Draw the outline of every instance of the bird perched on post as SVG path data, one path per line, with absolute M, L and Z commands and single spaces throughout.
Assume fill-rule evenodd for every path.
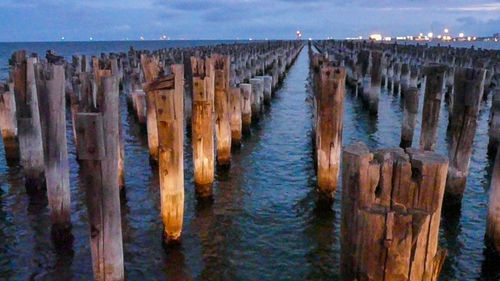
M 46 53 L 46 58 L 48 62 L 49 63 L 57 65 L 62 65 L 64 62 L 64 57 L 62 56 L 58 56 L 53 53 L 53 51 L 49 50 Z

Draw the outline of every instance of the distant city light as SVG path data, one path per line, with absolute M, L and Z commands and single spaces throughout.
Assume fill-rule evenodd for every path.
M 447 28 L 445 28 L 444 31 L 444 33 L 449 33 L 449 29 Z
M 464 33 L 459 33 L 459 37 L 462 38 L 464 37 Z
M 89 37 L 89 40 L 92 41 L 93 41 L 94 38 L 93 37 Z
M 384 41 L 390 41 L 393 39 L 390 37 L 384 37 Z
M 423 37 L 423 33 L 419 33 L 419 36 L 422 37 Z
M 247 40 L 251 41 L 254 39 L 250 38 Z
M 381 41 L 382 39 L 382 35 L 380 34 L 372 34 L 368 37 L 372 40 L 377 41 Z
M 302 38 L 302 34 L 300 30 L 297 30 L 296 33 L 296 39 L 301 39 Z
M 140 39 L 141 41 L 145 39 L 144 38 L 143 36 L 140 36 Z
M 427 35 L 429 38 L 433 38 L 434 34 L 431 32 L 430 31 Z
M 438 35 L 437 38 L 440 39 L 442 38 L 442 35 Z
M 64 35 L 63 37 L 62 35 L 61 40 L 64 41 L 65 39 Z

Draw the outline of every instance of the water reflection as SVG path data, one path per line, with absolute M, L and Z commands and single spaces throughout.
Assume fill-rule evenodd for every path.
M 190 271 L 185 262 L 184 249 L 181 245 L 178 244 L 170 246 L 165 246 L 165 253 L 163 261 L 165 266 L 165 277 L 169 280 L 177 280 L 182 281 L 187 280 L 191 280 L 192 273 Z
M 482 261 L 480 278 L 476 279 L 483 281 L 494 281 L 498 280 L 498 276 L 500 276 L 500 255 L 495 251 L 491 247 L 487 242 L 487 246 L 483 249 L 484 260 Z
M 337 200 L 331 205 L 324 205 L 317 200 L 313 153 L 311 107 L 307 100 L 308 64 L 307 53 L 303 52 L 290 72 L 281 89 L 249 135 L 244 135 L 241 147 L 233 152 L 231 166 L 226 170 L 217 168 L 213 202 L 207 205 L 197 201 L 194 192 L 190 130 L 186 129 L 184 149 L 185 169 L 185 216 L 181 246 L 164 249 L 161 237 L 163 230 L 160 214 L 159 182 L 157 168 L 150 166 L 145 126 L 139 124 L 131 111 L 127 111 L 125 101 L 122 95 L 122 117 L 126 156 L 126 193 L 122 203 L 122 220 L 126 277 L 131 280 L 339 280 L 340 234 L 340 209 L 341 187 L 336 194 Z M 68 148 L 70 152 L 72 215 L 74 242 L 61 248 L 51 240 L 49 212 L 44 199 L 30 199 L 24 190 L 22 172 L 18 166 L 5 164 L 3 152 L 0 152 L 0 279 L 15 280 L 39 279 L 80 280 L 92 280 L 92 275 L 85 201 L 85 188 L 79 183 L 78 168 L 74 155 L 71 125 L 68 121 Z M 443 207 L 440 243 L 449 250 L 441 280 L 497 280 L 500 275 L 498 260 L 483 244 L 488 179 L 486 153 L 488 111 L 484 108 L 481 113 L 471 166 L 470 177 L 461 209 Z M 365 141 L 371 148 L 399 145 L 401 124 L 401 100 L 384 89 L 380 97 L 378 116 L 371 116 L 351 90 L 347 89 L 345 101 L 343 145 L 347 145 L 355 141 Z M 448 113 L 443 102 L 438 135 L 438 152 L 446 155 L 446 128 L 448 121 Z M 414 147 L 418 145 L 420 123 L 416 125 Z M 419 122 L 421 118 L 423 94 L 420 93 Z

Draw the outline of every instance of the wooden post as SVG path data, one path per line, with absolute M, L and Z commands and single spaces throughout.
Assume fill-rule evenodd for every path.
M 119 74 L 117 69 L 117 65 L 116 58 L 111 59 L 107 59 L 105 54 L 101 54 L 101 58 L 102 56 L 104 60 L 100 60 L 93 56 L 93 64 L 94 76 L 97 87 L 95 87 L 100 89 L 103 77 L 112 75 L 118 77 Z M 118 120 L 119 138 L 119 148 L 117 156 L 119 161 L 117 162 L 118 168 L 118 175 L 119 185 L 120 191 L 125 185 L 125 166 L 124 159 L 125 161 L 123 135 L 121 121 L 121 116 Z M 118 115 L 120 116 L 120 109 L 119 107 Z
M 460 68 L 456 68 L 454 82 L 455 89 L 453 97 L 453 107 L 448 128 L 450 168 L 448 174 L 446 185 L 446 193 L 456 198 L 461 198 L 465 189 L 473 142 L 476 130 L 480 104 L 483 92 L 485 73 L 485 69 Z
M 447 252 L 438 247 L 439 226 L 448 162 L 446 157 L 431 152 L 408 149 L 406 154 L 401 148 L 378 150 L 373 155 L 363 143 L 356 143 L 344 149 L 343 153 L 342 184 L 341 255 L 341 278 L 346 281 L 357 280 L 437 280 Z
M 231 88 L 230 95 L 230 111 L 231 115 L 230 118 L 231 132 L 231 136 L 232 140 L 231 141 L 232 147 L 236 147 L 240 146 L 241 142 L 242 134 L 242 112 L 241 97 L 240 88 Z
M 393 93 L 395 95 L 399 95 L 400 91 L 400 86 L 401 68 L 401 63 L 397 60 L 395 60 L 394 63 L 393 83 L 392 87 Z
M 212 197 L 212 184 L 214 180 L 214 145 L 213 126 L 214 90 L 209 88 L 213 87 L 212 78 L 209 74 L 214 74 L 214 68 L 212 60 L 205 60 L 191 56 L 191 63 L 193 75 L 193 82 L 192 139 L 193 153 L 194 175 L 194 179 L 196 187 L 196 193 L 199 198 Z
M 264 103 L 268 105 L 269 105 L 271 101 L 272 95 L 272 76 L 263 76 L 263 85 Z
M 404 90 L 405 94 L 404 101 L 404 105 L 403 120 L 401 134 L 401 138 L 400 147 L 403 148 L 411 147 L 414 133 L 414 130 L 416 123 L 418 111 L 419 97 L 418 90 L 415 86 Z
M 215 63 L 215 95 L 214 99 L 215 105 L 215 122 L 217 145 L 217 164 L 223 166 L 230 165 L 231 147 L 231 131 L 230 118 L 229 95 L 229 83 L 228 79 L 229 77 L 228 73 L 230 65 L 230 56 L 224 56 L 214 55 Z
M 418 86 L 419 68 L 415 65 L 411 65 L 410 67 L 410 71 L 409 88 L 415 87 L 416 89 Z
M 252 118 L 252 85 L 247 83 L 242 83 L 238 86 L 240 86 L 241 92 L 241 111 L 242 117 L 241 115 L 242 123 L 242 131 L 245 132 L 249 132 Z
M 402 63 L 401 66 L 400 82 L 401 94 L 402 97 L 405 97 L 406 91 L 409 89 L 410 85 L 410 68 L 408 63 Z
M 381 87 L 387 87 L 387 58 L 386 53 L 382 52 L 382 60 L 383 62 L 381 66 Z
M 75 123 L 77 134 L 77 149 L 81 164 L 82 181 L 86 187 L 87 195 L 87 208 L 89 216 L 91 247 L 94 276 L 94 280 L 124 280 L 124 271 L 122 237 L 120 207 L 118 174 L 119 124 L 119 96 L 118 81 L 116 76 L 103 77 L 97 100 L 97 112 L 91 113 L 84 112 L 76 114 Z
M 317 98 L 316 142 L 317 166 L 317 178 L 320 195 L 328 199 L 333 199 L 338 183 L 338 178 L 340 167 L 340 156 L 342 144 L 343 114 L 345 91 L 345 76 L 346 78 L 345 68 L 337 68 L 330 66 L 322 66 L 321 71 L 319 92 Z
M 155 92 L 146 92 L 147 119 L 146 126 L 147 124 L 148 143 L 150 156 L 150 160 L 154 162 L 158 162 L 158 137 L 156 116 L 155 97 Z M 143 70 L 146 83 L 150 83 L 156 79 L 160 70 L 159 67 L 159 61 L 158 57 L 149 57 L 144 54 L 141 57 L 141 63 Z
M 18 51 L 13 56 L 13 70 L 12 79 L 14 83 L 14 90 L 16 106 L 16 113 L 18 129 L 18 135 L 20 155 L 20 162 L 23 167 L 25 175 L 25 185 L 29 193 L 38 192 L 44 189 L 45 185 L 43 147 L 42 133 L 41 128 L 36 85 L 34 66 L 37 60 L 36 58 L 26 58 L 26 51 Z
M 454 66 L 450 67 L 449 68 L 446 73 L 445 88 L 445 101 L 447 104 L 450 112 L 453 105 L 453 100 L 454 84 L 453 86 L 454 80 Z
M 394 63 L 392 59 L 393 58 L 388 58 L 387 75 L 387 83 L 386 87 L 388 90 L 392 90 L 393 89 L 393 85 L 394 79 L 393 81 L 394 73 Z
M 251 98 L 251 117 L 253 121 L 258 121 L 260 117 L 260 113 L 262 104 L 261 96 L 263 96 L 263 80 L 259 78 L 251 78 L 250 81 L 252 93 Z
M 422 114 L 422 123 L 420 141 L 420 148 L 426 150 L 434 151 L 437 139 L 437 133 L 440 109 L 443 96 L 444 76 L 447 66 L 438 64 L 432 64 L 424 68 L 426 76 L 426 84 Z
M 5 152 L 5 156 L 7 161 L 15 160 L 19 160 L 19 148 L 17 127 L 15 98 L 14 91 L 14 87 L 13 83 L 9 83 L 9 85 L 0 84 L 0 125 L 1 131 Z
M 183 124 L 184 118 L 183 110 L 184 80 L 184 69 L 182 64 L 171 65 L 172 75 L 163 76 L 160 74 L 155 74 L 158 78 L 147 84 L 146 91 L 155 93 L 156 116 L 158 129 L 159 151 L 159 171 L 161 203 L 161 211 L 164 227 L 164 241 L 167 243 L 178 242 L 182 231 L 184 202 L 184 173 L 183 156 L 184 128 Z
M 368 96 L 368 104 L 370 113 L 377 114 L 378 110 L 378 106 L 379 98 L 381 90 L 381 69 L 383 66 L 382 53 L 378 51 L 375 51 L 371 53 L 372 64 L 371 67 L 371 75 L 370 86 Z
M 43 62 L 36 64 L 36 74 L 38 96 L 40 100 L 45 100 L 43 104 L 39 109 L 41 119 L 45 124 L 41 127 L 46 131 L 41 135 L 45 136 L 43 140 L 44 148 L 44 168 L 46 181 L 47 193 L 51 219 L 55 231 L 66 231 L 70 229 L 71 225 L 71 220 L 70 216 L 71 212 L 70 195 L 69 169 L 66 133 L 65 71 L 64 66 Z
M 135 111 L 137 117 L 140 124 L 146 124 L 147 122 L 147 110 L 146 95 L 144 91 L 142 90 L 136 90 L 132 92 L 132 97 L 133 107 Z
M 500 142 L 500 88 L 494 90 L 492 97 L 492 102 L 490 110 L 489 129 L 488 155 L 495 156 L 497 151 L 498 146 Z
M 489 202 L 488 209 L 487 222 L 486 237 L 497 253 L 500 253 L 500 155 L 500 150 L 498 150 L 495 158 L 495 162 L 491 177 L 491 182 L 489 192 Z

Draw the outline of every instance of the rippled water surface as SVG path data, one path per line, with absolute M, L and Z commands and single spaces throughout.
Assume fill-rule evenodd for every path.
M 233 153 L 230 170 L 217 170 L 213 204 L 197 204 L 194 193 L 190 133 L 185 139 L 185 214 L 182 244 L 179 248 L 165 250 L 161 243 L 162 225 L 160 216 L 159 185 L 157 173 L 149 165 L 147 142 L 144 128 L 140 127 L 122 99 L 121 113 L 124 129 L 126 160 L 126 193 L 122 201 L 122 220 L 126 276 L 131 280 L 339 280 L 340 236 L 340 200 L 335 201 L 332 207 L 317 203 L 315 190 L 316 180 L 312 156 L 311 123 L 312 109 L 307 102 L 308 70 L 307 48 L 304 48 L 260 122 L 253 127 L 250 135 L 244 138 L 242 147 Z M 74 241 L 71 247 L 55 247 L 50 237 L 50 224 L 46 199 L 29 198 L 25 191 L 20 167 L 5 164 L 3 148 L 0 153 L 0 280 L 92 280 L 92 273 L 84 186 L 80 184 L 70 124 L 67 124 L 70 155 L 72 215 Z M 445 209 L 441 229 L 441 244 L 448 249 L 449 254 L 440 280 L 498 280 L 500 276 L 500 259 L 487 253 L 483 240 L 487 205 L 487 192 L 490 164 L 486 156 L 489 103 L 484 103 L 481 111 L 468 183 L 461 210 Z M 382 90 L 378 117 L 370 116 L 349 88 L 346 94 L 344 120 L 344 146 L 356 141 L 363 141 L 373 148 L 399 145 L 402 112 L 400 99 Z M 439 127 L 438 152 L 447 154 L 445 134 L 448 119 L 447 108 L 443 104 Z M 5 67 L 6 57 L 12 50 L 0 45 L 0 61 Z M 78 46 L 84 53 L 92 53 L 95 47 Z M 419 138 L 420 128 L 418 124 L 414 142 Z M 335 197 L 341 198 L 340 189 Z

